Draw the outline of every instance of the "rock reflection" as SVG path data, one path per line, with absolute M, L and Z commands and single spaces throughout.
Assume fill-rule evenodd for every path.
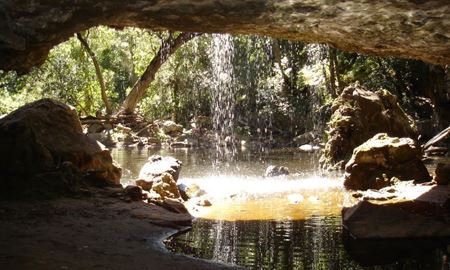
M 217 221 L 200 219 L 195 222 L 191 231 L 168 241 L 167 246 L 172 251 L 221 262 L 243 266 L 249 269 L 389 269 L 443 269 L 443 251 L 436 247 L 436 243 L 430 242 L 426 245 L 419 243 L 415 250 L 420 252 L 401 252 L 409 249 L 402 249 L 398 241 L 391 242 L 384 245 L 358 245 L 353 242 L 350 246 L 345 242 L 349 252 L 346 251 L 342 237 L 341 222 L 340 217 L 332 216 L 313 216 L 305 220 L 285 221 Z M 404 247 L 412 246 L 411 242 Z

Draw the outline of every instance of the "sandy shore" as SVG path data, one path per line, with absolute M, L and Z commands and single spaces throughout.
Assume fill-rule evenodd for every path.
M 0 269 L 156 269 L 160 270 L 169 269 L 236 269 L 229 266 L 208 261 L 170 253 L 163 247 L 162 240 L 184 228 L 190 223 L 191 216 L 187 214 L 175 214 L 157 206 L 140 202 L 124 202 L 113 196 L 110 191 L 97 191 L 90 196 L 79 198 L 65 198 L 47 201 L 9 202 L 0 202 Z

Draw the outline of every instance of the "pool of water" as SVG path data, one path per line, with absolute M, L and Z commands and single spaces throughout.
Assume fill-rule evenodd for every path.
M 341 219 L 341 208 L 355 203 L 350 194 L 343 189 L 340 175 L 321 172 L 318 165 L 318 154 L 298 152 L 294 149 L 279 149 L 263 151 L 241 151 L 231 160 L 221 159 L 222 156 L 211 150 L 184 149 L 180 150 L 158 149 L 139 150 L 135 149 L 113 149 L 113 157 L 124 169 L 123 183 L 132 183 L 148 156 L 154 154 L 174 156 L 183 162 L 179 182 L 187 184 L 196 184 L 206 191 L 208 199 L 212 201 L 212 207 L 195 207 L 191 209 L 193 215 L 197 216 L 190 231 L 176 236 L 166 241 L 167 248 L 174 252 L 241 266 L 250 269 L 448 269 L 445 260 L 447 243 L 442 243 L 438 240 L 426 241 L 375 241 L 357 242 L 349 240 L 342 228 Z M 262 176 L 268 165 L 281 165 L 289 168 L 291 174 L 286 177 L 266 178 Z

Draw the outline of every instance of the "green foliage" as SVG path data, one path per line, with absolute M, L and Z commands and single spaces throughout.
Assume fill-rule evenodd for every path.
M 358 81 L 367 88 L 374 90 L 384 88 L 396 94 L 403 103 L 411 93 L 418 93 L 417 88 L 423 87 L 427 77 L 427 65 L 417 61 L 372 57 L 337 51 L 336 75 L 330 73 L 330 48 L 325 45 L 308 45 L 298 42 L 255 36 L 235 36 L 233 40 L 235 48 L 233 61 L 237 124 L 237 130 L 242 134 L 264 136 L 280 135 L 292 136 L 314 129 L 321 129 L 328 119 L 323 106 L 332 103 L 331 86 L 331 76 L 336 76 L 335 83 L 341 88 Z M 51 97 L 72 105 L 83 115 L 92 115 L 103 109 L 99 86 L 92 61 L 76 38 L 72 38 L 52 49 L 46 62 L 25 76 L 19 76 L 13 72 L 0 72 L 0 113 L 4 114 L 26 103 L 42 97 Z M 211 114 L 212 67 L 209 56 L 211 47 L 212 35 L 204 34 L 183 45 L 159 70 L 145 97 L 139 104 L 139 113 L 151 119 L 172 119 L 185 125 L 195 116 Z M 158 33 L 136 28 L 126 28 L 121 31 L 105 27 L 96 27 L 83 34 L 99 61 L 109 97 L 116 111 L 132 87 L 161 46 L 161 42 L 168 36 L 167 32 Z

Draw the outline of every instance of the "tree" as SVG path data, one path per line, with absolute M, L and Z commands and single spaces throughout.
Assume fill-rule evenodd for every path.
M 83 47 L 90 57 L 93 63 L 95 68 L 95 72 L 100 86 L 102 100 L 105 106 L 107 115 L 111 115 L 112 113 L 112 108 L 107 96 L 105 83 L 104 80 L 101 69 L 96 56 L 92 49 L 90 47 L 88 43 L 79 32 L 78 34 L 77 32 L 76 36 L 82 45 Z
M 199 35 L 198 33 L 186 33 L 184 32 L 179 34 L 176 38 L 170 33 L 168 38 L 163 41 L 158 52 L 153 58 L 148 65 L 146 69 L 139 79 L 134 85 L 131 91 L 127 96 L 124 101 L 121 107 L 121 112 L 126 114 L 130 114 L 134 113 L 138 103 L 145 95 L 149 85 L 154 79 L 156 74 L 159 69 L 174 52 L 185 43 L 195 37 Z

